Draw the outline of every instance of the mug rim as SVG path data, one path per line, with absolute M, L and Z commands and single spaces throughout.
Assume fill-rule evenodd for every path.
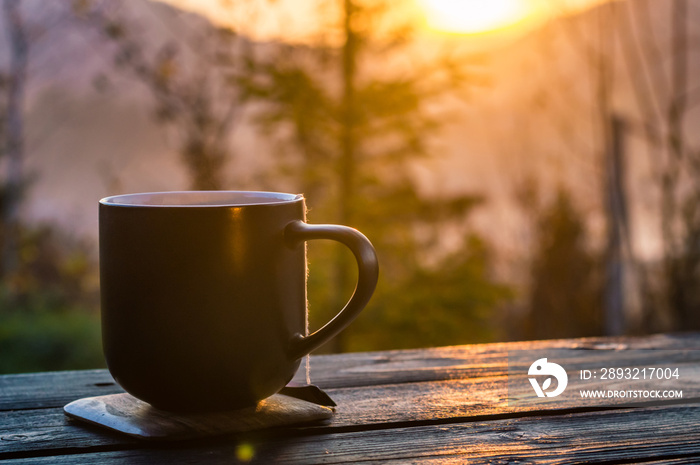
M 304 199 L 303 194 L 294 194 L 266 191 L 204 190 L 192 190 L 188 191 L 167 191 L 124 194 L 105 197 L 99 201 L 100 205 L 122 207 L 161 208 L 216 208 L 239 207 L 261 205 L 277 205 L 297 202 Z

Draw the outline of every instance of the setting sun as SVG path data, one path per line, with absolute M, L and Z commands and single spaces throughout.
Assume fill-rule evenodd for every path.
M 519 22 L 528 16 L 528 11 L 522 0 L 420 0 L 425 12 L 428 27 L 437 31 L 467 34 L 487 32 L 503 28 Z

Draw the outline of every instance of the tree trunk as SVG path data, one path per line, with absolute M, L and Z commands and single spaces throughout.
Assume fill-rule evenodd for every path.
M 624 147 L 623 142 L 624 124 L 621 119 L 613 115 L 609 118 L 610 130 L 609 146 L 606 151 L 607 199 L 608 246 L 606 256 L 605 316 L 605 327 L 606 335 L 612 336 L 625 334 L 627 327 L 626 308 L 625 245 L 629 245 L 629 239 L 628 235 L 629 227 L 626 196 L 624 186 Z
M 356 118 L 355 99 L 355 87 L 357 52 L 357 37 L 353 27 L 353 17 L 356 13 L 355 6 L 352 0 L 344 0 L 344 18 L 343 25 L 345 41 L 342 51 L 342 87 L 343 91 L 340 120 L 341 124 L 340 133 L 340 155 L 337 167 L 337 178 L 339 183 L 338 202 L 339 213 L 338 220 L 341 225 L 352 225 L 354 221 L 353 211 L 356 194 L 356 156 L 355 133 Z M 339 309 L 344 305 L 346 297 L 344 291 L 352 286 L 350 282 L 350 264 L 345 250 L 339 249 L 336 261 L 336 288 L 334 306 Z M 342 332 L 330 341 L 329 348 L 332 352 L 343 352 L 345 348 L 344 338 Z
M 19 256 L 18 252 L 19 238 L 20 207 L 24 182 L 22 165 L 24 154 L 23 123 L 23 105 L 25 93 L 29 47 L 27 33 L 20 10 L 20 0 L 4 0 L 3 6 L 6 26 L 9 36 L 10 49 L 11 53 L 6 114 L 6 134 L 5 147 L 7 159 L 7 175 L 4 204 L 2 214 L 4 234 L 2 252 L 2 276 L 12 275 L 19 265 Z
M 688 7 L 687 0 L 674 0 L 671 13 L 671 29 L 673 36 L 671 42 L 671 90 L 667 116 L 668 126 L 667 143 L 672 174 L 664 186 L 666 204 L 678 202 L 676 192 L 679 166 L 686 155 L 683 130 L 683 125 L 687 103 L 688 45 Z M 688 324 L 692 323 L 692 302 L 689 296 L 693 293 L 686 287 L 693 284 L 690 274 L 694 273 L 694 269 L 687 267 L 688 261 L 697 246 L 693 244 L 688 244 L 685 237 L 676 238 L 677 231 L 673 228 L 678 218 L 670 218 L 674 220 L 665 225 L 667 246 L 666 255 L 666 279 L 670 281 L 668 288 L 669 304 L 674 315 L 676 329 L 689 329 Z M 682 234 L 686 234 L 693 228 L 693 224 L 684 224 L 685 228 Z M 682 217 L 682 212 L 675 208 L 675 213 Z M 683 217 L 681 221 L 688 221 Z

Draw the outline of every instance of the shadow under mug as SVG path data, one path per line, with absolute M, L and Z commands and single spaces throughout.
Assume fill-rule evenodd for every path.
M 227 191 L 191 191 L 121 195 L 101 199 L 99 207 L 99 231 L 102 329 L 104 354 L 111 374 L 128 393 L 158 408 L 173 411 L 210 411 L 247 407 L 277 392 L 289 382 L 299 367 L 300 359 L 332 338 L 350 323 L 368 303 L 379 277 L 375 250 L 367 238 L 355 229 L 337 225 L 306 225 L 303 195 L 263 192 Z M 315 333 L 304 337 L 306 304 L 306 240 L 329 239 L 343 243 L 353 252 L 358 264 L 358 282 L 353 296 L 337 316 Z

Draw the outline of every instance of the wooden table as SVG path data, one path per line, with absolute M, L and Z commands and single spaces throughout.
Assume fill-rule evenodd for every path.
M 105 370 L 74 371 L 0 376 L 0 458 L 10 464 L 28 463 L 71 464 L 235 463 L 241 459 L 249 459 L 254 463 L 358 463 L 362 462 L 497 463 L 666 463 L 681 464 L 700 463 L 700 400 L 695 394 L 700 384 L 700 333 L 616 339 L 585 339 L 475 345 L 413 350 L 345 354 L 312 357 L 311 378 L 334 398 L 338 405 L 334 418 L 327 424 L 263 431 L 195 441 L 167 443 L 151 443 L 115 434 L 66 418 L 61 407 L 77 398 L 122 392 Z M 601 401 L 552 400 L 542 405 L 513 405 L 509 398 L 527 395 L 535 399 L 534 391 L 509 389 L 508 368 L 528 369 L 530 351 L 550 351 L 572 374 L 601 365 L 613 349 L 631 366 L 681 367 L 682 377 L 672 381 L 684 389 L 683 399 L 637 400 L 632 406 Z

